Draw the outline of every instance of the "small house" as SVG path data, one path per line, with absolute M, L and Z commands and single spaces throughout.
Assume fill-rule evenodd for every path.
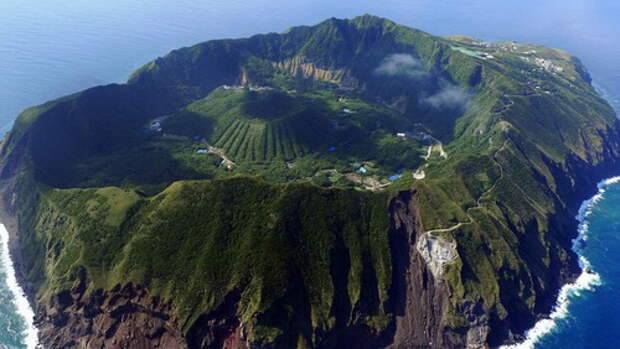
M 361 166 L 356 172 L 360 174 L 365 174 L 369 171 L 363 166 Z
M 206 149 L 200 149 L 196 150 L 196 153 L 199 154 L 207 154 L 208 152 L 208 150 Z
M 401 139 L 406 139 L 407 137 L 406 133 L 396 133 L 396 136 Z

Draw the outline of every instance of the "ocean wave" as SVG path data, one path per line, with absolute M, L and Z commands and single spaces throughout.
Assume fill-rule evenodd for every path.
M 9 238 L 9 234 L 6 228 L 3 224 L 0 224 L 0 241 L 2 252 L 2 263 L 6 270 L 6 282 L 9 289 L 14 296 L 13 301 L 17 309 L 18 314 L 20 314 L 25 321 L 26 327 L 23 333 L 23 341 L 28 349 L 32 349 L 39 348 L 37 335 L 38 331 L 33 322 L 34 318 L 34 313 L 22 289 L 17 281 L 13 263 L 10 257 L 8 244 Z
M 517 344 L 503 346 L 499 349 L 533 349 L 538 342 L 547 335 L 553 332 L 557 327 L 559 320 L 566 319 L 569 315 L 569 306 L 572 300 L 580 296 L 585 292 L 593 292 L 602 282 L 600 275 L 593 271 L 589 261 L 581 254 L 584 245 L 583 241 L 587 241 L 589 232 L 589 223 L 587 219 L 591 214 L 593 209 L 599 201 L 603 198 L 608 186 L 620 182 L 620 176 L 616 176 L 602 181 L 597 184 L 598 192 L 591 198 L 583 202 L 576 217 L 579 222 L 578 231 L 578 235 L 572 242 L 572 250 L 579 255 L 579 265 L 582 271 L 576 280 L 572 283 L 566 284 L 561 288 L 555 305 L 549 317 L 538 321 L 533 328 L 527 331 L 525 341 Z

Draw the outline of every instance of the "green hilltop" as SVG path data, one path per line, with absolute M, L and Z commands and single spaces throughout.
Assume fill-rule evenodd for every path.
M 522 333 L 542 314 L 548 312 L 559 287 L 570 278 L 577 265 L 569 246 L 576 227 L 573 217 L 578 204 L 605 171 L 615 167 L 620 148 L 615 112 L 593 89 L 585 69 L 577 59 L 559 50 L 513 42 L 489 43 L 466 37 L 438 37 L 367 14 L 351 20 L 330 19 L 314 26 L 294 27 L 283 33 L 259 35 L 244 39 L 211 41 L 173 51 L 135 71 L 127 83 L 97 87 L 26 110 L 18 118 L 1 149 L 6 211 L 13 213 L 19 222 L 19 242 L 25 271 L 41 305 L 74 285 L 85 267 L 91 292 L 131 281 L 175 305 L 182 332 L 190 342 L 201 315 L 213 313 L 229 294 L 238 292 L 236 314 L 248 330 L 249 343 L 280 348 L 334 348 L 351 344 L 355 333 L 363 333 L 370 347 L 384 346 L 398 339 L 398 318 L 403 316 L 396 295 L 400 277 L 395 237 L 401 226 L 395 222 L 394 199 L 408 197 L 415 209 L 408 213 L 416 225 L 411 244 L 411 256 L 420 253 L 412 270 L 424 270 L 428 283 L 437 283 L 435 312 L 437 324 L 431 337 L 439 347 L 460 347 L 471 328 L 488 328 L 482 342 L 498 346 L 510 333 Z M 422 236 L 453 246 L 454 257 L 433 268 L 440 258 L 417 247 Z M 472 318 L 471 303 L 480 311 Z

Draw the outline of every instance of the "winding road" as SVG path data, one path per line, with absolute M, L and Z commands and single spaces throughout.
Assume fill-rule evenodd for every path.
M 474 223 L 475 221 L 470 212 L 473 210 L 482 208 L 481 201 L 484 197 L 486 195 L 495 189 L 499 181 L 503 179 L 504 173 L 503 167 L 497 160 L 497 154 L 505 149 L 507 142 L 505 140 L 501 147 L 495 151 L 492 157 L 493 162 L 497 165 L 500 171 L 500 175 L 491 186 L 478 197 L 476 201 L 476 205 L 467 209 L 466 212 L 469 221 L 465 222 L 460 222 L 448 228 L 433 229 L 425 232 L 427 234 L 450 232 L 460 228 L 465 225 Z M 508 103 L 500 110 L 494 113 L 497 114 L 501 114 L 509 110 L 516 103 L 511 99 L 509 99 Z M 536 94 L 510 94 L 505 97 L 516 96 L 527 96 L 538 95 Z M 444 156 L 445 153 L 440 142 L 440 148 L 441 156 L 447 158 L 447 154 Z M 427 161 L 433 146 L 430 146 L 426 157 L 424 157 Z M 523 191 L 519 186 L 519 191 Z M 524 193 L 526 197 L 528 196 Z
M 481 194 L 476 201 L 476 205 L 467 209 L 466 213 L 469 219 L 469 222 L 460 222 L 452 226 L 447 228 L 435 229 L 429 230 L 424 233 L 429 234 L 445 232 L 449 232 L 458 229 L 464 225 L 471 224 L 475 222 L 474 218 L 471 216 L 470 211 L 477 209 L 482 209 L 481 202 L 482 198 L 495 189 L 498 183 L 504 177 L 504 171 L 502 165 L 498 162 L 496 158 L 497 154 L 505 148 L 507 141 L 505 141 L 501 147 L 493 154 L 493 161 L 498 167 L 500 171 L 500 175 L 489 188 L 482 193 Z

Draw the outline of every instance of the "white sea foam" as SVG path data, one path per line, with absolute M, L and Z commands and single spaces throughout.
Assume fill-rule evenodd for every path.
M 37 335 L 38 331 L 33 322 L 34 318 L 34 313 L 22 289 L 17 281 L 13 263 L 10 257 L 8 244 L 9 238 L 9 234 L 6 228 L 3 224 L 0 224 L 0 246 L 2 253 L 1 260 L 6 272 L 6 282 L 9 289 L 14 296 L 13 301 L 17 309 L 17 311 L 23 318 L 26 324 L 26 328 L 23 333 L 24 341 L 28 349 L 32 349 L 39 348 Z
M 593 209 L 598 201 L 602 199 L 608 186 L 620 182 L 620 176 L 601 181 L 598 185 L 598 193 L 591 198 L 583 202 L 576 217 L 579 222 L 578 235 L 572 242 L 572 250 L 579 255 L 579 264 L 582 272 L 574 282 L 563 286 L 560 291 L 555 305 L 549 317 L 536 323 L 534 327 L 526 332 L 526 340 L 520 343 L 513 345 L 502 346 L 500 349 L 533 349 L 538 342 L 546 335 L 553 332 L 557 327 L 559 321 L 569 316 L 569 306 L 572 300 L 580 296 L 585 292 L 593 292 L 602 282 L 599 274 L 593 271 L 589 262 L 585 257 L 580 254 L 584 241 L 588 240 L 589 227 L 589 223 L 587 219 L 591 214 Z

